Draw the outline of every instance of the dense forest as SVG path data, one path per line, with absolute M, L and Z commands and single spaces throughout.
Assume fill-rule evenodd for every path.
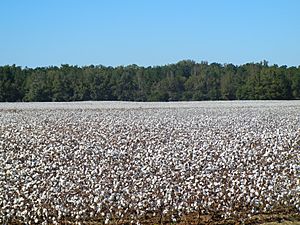
M 266 60 L 260 63 L 250 63 L 238 66 L 231 64 L 223 64 L 203 62 L 199 63 L 189 60 L 185 60 L 177 63 L 162 66 L 144 67 L 134 65 L 113 67 L 99 66 L 94 65 L 81 67 L 67 65 L 32 68 L 24 68 L 14 65 L 0 67 L 0 101 L 5 102 L 36 101 L 67 101 L 100 100 L 145 101 L 214 100 L 261 99 L 300 99 L 300 66 L 296 67 L 279 66 L 275 65 L 269 66 Z

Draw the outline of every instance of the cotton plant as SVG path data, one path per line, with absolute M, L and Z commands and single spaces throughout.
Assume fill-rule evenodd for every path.
M 84 221 L 100 220 L 104 224 L 116 224 L 124 222 L 135 224 L 141 224 L 149 218 L 157 218 L 157 222 L 170 221 L 175 222 L 184 221 L 185 217 L 192 214 L 199 216 L 208 215 L 216 219 L 248 218 L 260 213 L 270 213 L 280 207 L 300 211 L 299 181 L 300 177 L 299 161 L 300 157 L 300 133 L 300 101 L 254 102 L 225 102 L 157 103 L 96 103 L 98 102 L 59 104 L 52 103 L 48 106 L 43 103 L 0 105 L 0 217 L 1 223 L 18 220 L 22 222 L 36 224 L 58 224 L 68 220 L 78 224 Z

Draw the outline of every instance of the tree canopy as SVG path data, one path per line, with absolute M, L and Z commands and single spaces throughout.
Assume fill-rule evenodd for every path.
M 142 101 L 219 100 L 259 100 L 300 99 L 300 66 L 292 67 L 273 65 L 269 66 L 266 61 L 258 63 L 249 63 L 238 66 L 231 64 L 223 64 L 203 62 L 199 63 L 189 60 L 184 60 L 177 63 L 162 66 L 144 67 L 135 65 L 112 67 L 108 67 L 100 65 L 96 66 L 92 65 L 82 67 L 67 65 L 32 68 L 23 68 L 13 65 L 0 66 L 0 101 L 5 102 L 36 101 L 62 101 L 105 100 Z

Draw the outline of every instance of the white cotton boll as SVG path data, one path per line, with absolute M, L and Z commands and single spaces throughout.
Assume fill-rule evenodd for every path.
M 0 177 L 7 175 L 3 185 L 5 189 L 4 204 L 20 210 L 14 213 L 18 216 L 27 209 L 28 220 L 34 221 L 38 218 L 51 219 L 53 213 L 57 213 L 59 219 L 68 214 L 73 219 L 86 216 L 105 216 L 108 211 L 118 219 L 123 216 L 135 223 L 147 212 L 159 213 L 163 205 L 163 212 L 171 212 L 178 209 L 180 215 L 199 210 L 204 206 L 208 212 L 213 206 L 218 210 L 226 210 L 224 218 L 241 212 L 233 212 L 237 203 L 241 201 L 250 206 L 245 210 L 251 213 L 251 207 L 257 207 L 260 214 L 262 210 L 270 211 L 278 201 L 296 208 L 299 181 L 295 177 L 299 155 L 296 142 L 299 129 L 295 122 L 299 119 L 299 102 L 247 102 L 208 102 L 146 103 L 98 102 L 46 103 L 29 103 L 30 109 L 23 109 L 24 105 L 18 103 L 22 110 L 16 114 L 1 109 L 0 103 L 0 159 L 5 159 L 7 170 L 0 171 Z M 4 207 L 0 213 L 6 213 L 13 215 L 11 211 Z M 265 207 L 259 207 L 262 200 L 266 203 Z M 5 155 L 1 149 L 6 144 Z M 15 151 L 18 146 L 22 151 Z

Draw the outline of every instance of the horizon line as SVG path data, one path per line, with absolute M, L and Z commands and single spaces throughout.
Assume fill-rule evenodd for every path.
M 147 68 L 151 67 L 151 68 L 168 66 L 173 65 L 175 65 L 181 62 L 192 62 L 196 64 L 206 64 L 210 65 L 214 64 L 218 64 L 222 66 L 232 65 L 236 67 L 243 66 L 249 64 L 260 64 L 264 65 L 264 64 L 269 67 L 275 66 L 280 67 L 294 68 L 300 67 L 300 63 L 297 65 L 277 64 L 278 63 L 269 64 L 269 61 L 264 59 L 259 61 L 251 61 L 244 63 L 239 64 L 229 63 L 222 63 L 214 61 L 215 62 L 211 62 L 207 60 L 204 60 L 198 61 L 191 59 L 183 59 L 176 62 L 170 63 L 151 65 L 143 65 L 135 63 L 127 64 L 112 65 L 96 64 L 82 64 L 82 65 L 66 63 L 62 63 L 58 65 L 52 64 L 40 66 L 29 66 L 19 65 L 15 63 L 11 64 L 4 64 L 0 65 L 0 67 L 11 66 L 20 67 L 23 69 L 32 69 L 45 68 L 49 68 L 56 67 L 61 68 L 64 66 L 77 67 L 81 68 L 94 66 L 95 67 L 100 67 L 100 66 L 108 68 L 112 67 L 113 68 L 124 67 L 135 66 L 143 68 Z

